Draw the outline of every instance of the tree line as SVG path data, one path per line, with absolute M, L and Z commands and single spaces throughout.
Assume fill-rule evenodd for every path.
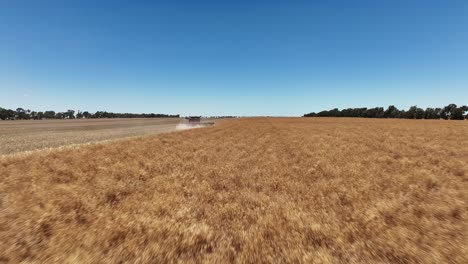
M 44 111 L 32 111 L 28 109 L 18 108 L 15 110 L 7 109 L 0 107 L 0 120 L 30 120 L 53 119 L 80 119 L 85 118 L 89 119 L 98 118 L 178 118 L 181 116 L 177 115 L 160 114 L 150 113 L 135 114 L 133 113 L 116 113 L 104 111 L 98 111 L 94 113 L 91 113 L 87 111 L 81 111 L 67 110 L 66 112 Z
M 464 105 L 459 107 L 455 104 L 450 104 L 442 108 L 433 108 L 429 107 L 425 109 L 420 108 L 416 106 L 412 106 L 407 110 L 400 110 L 392 104 L 386 110 L 382 107 L 368 108 L 349 108 L 340 110 L 336 108 L 329 110 L 322 111 L 317 113 L 313 112 L 303 115 L 303 117 L 352 117 L 375 118 L 393 118 L 416 119 L 442 119 L 459 120 L 468 119 L 468 106 Z

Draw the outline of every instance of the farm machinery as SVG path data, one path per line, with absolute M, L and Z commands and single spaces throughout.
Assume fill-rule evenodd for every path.
M 201 127 L 214 125 L 214 122 L 207 121 L 203 121 L 201 120 L 201 116 L 190 116 L 185 118 L 188 120 L 188 125 L 194 127 Z

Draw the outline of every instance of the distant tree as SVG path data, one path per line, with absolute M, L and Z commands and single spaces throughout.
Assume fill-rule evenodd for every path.
M 407 111 L 405 110 L 400 110 L 399 117 L 400 118 L 406 118 L 407 114 Z
M 382 118 L 384 117 L 385 109 L 382 107 L 375 107 L 374 110 L 374 116 L 372 117 L 377 118 Z
M 37 112 L 35 111 L 31 111 L 30 116 L 31 119 L 36 120 L 37 120 Z
M 356 110 L 355 108 L 356 117 L 366 117 L 367 108 L 357 108 Z
M 341 116 L 344 117 L 355 117 L 355 113 L 354 109 L 350 108 L 345 109 L 341 110 Z
M 329 111 L 329 116 L 334 117 L 340 117 L 341 115 L 340 110 L 339 112 L 338 108 L 335 108 Z
M 42 120 L 44 117 L 44 113 L 40 111 L 41 112 L 37 112 L 37 118 L 38 120 Z
M 410 119 L 414 119 L 416 118 L 416 114 L 418 107 L 416 106 L 412 106 L 408 109 L 409 110 L 405 112 L 405 114 L 404 118 Z
M 102 118 L 103 116 L 103 112 L 101 111 L 96 111 L 92 116 L 92 118 Z
M 314 112 L 310 112 L 312 113 L 304 114 L 304 117 L 315 117 L 317 114 Z
M 467 119 L 468 119 L 468 106 L 464 105 L 459 108 L 463 111 L 464 118 Z
M 320 117 L 355 117 L 378 118 L 397 118 L 420 119 L 453 119 L 459 120 L 464 118 L 468 119 L 468 106 L 465 105 L 458 108 L 455 104 L 451 104 L 443 108 L 433 108 L 429 107 L 424 110 L 416 106 L 412 106 L 407 110 L 400 110 L 391 104 L 384 112 L 383 107 L 368 108 L 348 108 L 340 110 L 336 108 L 329 110 L 321 111 L 317 113 L 313 112 L 304 115 L 304 117 L 311 117 L 315 116 Z M 148 116 L 147 114 L 141 114 L 145 117 L 153 117 L 153 115 Z M 120 114 L 112 114 L 118 116 Z
M 367 109 L 365 118 L 366 117 L 371 118 L 383 118 L 385 113 L 383 109 L 383 107 L 377 107 L 373 108 Z
M 460 108 L 456 107 L 458 108 L 452 109 L 451 116 L 451 118 L 449 119 L 454 120 L 463 120 L 464 118 L 464 111 Z
M 444 107 L 444 111 L 445 115 L 444 114 L 445 119 L 451 119 L 451 115 L 452 116 L 454 112 L 457 107 L 457 105 L 455 104 L 449 104 L 448 106 Z
M 8 119 L 8 115 L 7 111 L 9 110 L 0 107 L 0 118 L 1 120 L 5 120 Z
M 7 112 L 8 120 L 14 120 L 15 118 L 15 111 L 10 109 L 8 109 Z
M 424 112 L 424 119 L 436 119 L 434 118 L 435 112 L 434 108 L 432 108 L 428 107 Z
M 16 111 L 15 115 L 15 119 L 26 120 L 30 119 L 30 115 L 31 111 L 30 110 L 26 110 L 22 108 L 17 108 Z
M 55 114 L 55 118 L 58 119 L 64 119 L 66 116 L 66 114 L 62 112 L 58 112 Z
M 444 109 L 440 108 L 435 108 L 436 115 L 438 116 L 438 119 L 447 119 L 446 113 L 445 113 Z
M 384 116 L 386 118 L 397 118 L 397 117 L 399 114 L 399 110 L 394 105 L 390 105 L 387 109 L 386 111 L 385 109 Z
M 75 118 L 75 114 L 74 116 L 75 111 L 73 110 L 67 110 L 67 112 L 65 114 L 65 118 L 69 119 L 73 119 Z
M 56 114 L 55 111 L 45 111 L 44 114 L 44 118 L 48 119 L 52 119 L 56 118 Z
M 78 111 L 75 116 L 75 110 L 69 110 L 65 112 L 59 112 L 51 111 L 39 112 L 28 110 L 21 108 L 17 108 L 16 111 L 8 109 L 0 108 L 0 120 L 29 119 L 33 118 L 34 119 L 62 119 L 85 118 L 179 118 L 181 115 L 174 115 L 151 113 L 143 113 L 139 114 L 127 113 L 117 113 L 102 111 L 97 111 L 96 113 L 92 114 L 87 111 L 84 112 Z M 337 109 L 333 109 L 330 113 L 327 110 L 327 115 L 331 114 L 331 116 L 341 116 L 341 112 Z
M 425 112 L 424 111 L 422 108 L 417 108 L 415 112 L 415 117 L 413 118 L 418 119 L 423 119 L 424 117 Z
M 422 119 L 424 116 L 424 110 L 421 109 L 416 106 L 413 106 L 409 108 L 408 111 L 405 112 L 405 118 L 410 119 Z
M 22 108 L 17 108 L 16 111 L 15 115 L 16 119 L 20 119 L 20 120 L 24 118 L 25 112 L 26 111 Z
M 329 111 L 325 111 L 327 110 L 323 111 L 322 111 L 317 114 L 317 116 L 322 117 L 330 117 Z

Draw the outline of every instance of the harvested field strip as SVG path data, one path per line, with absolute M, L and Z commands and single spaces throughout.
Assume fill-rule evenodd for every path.
M 113 143 L 25 156 L 0 159 L 0 259 L 8 261 L 73 262 L 224 262 L 247 263 L 270 262 L 364 263 L 379 262 L 406 263 L 466 263 L 468 259 L 468 141 L 468 122 L 313 118 L 251 119 L 225 120 L 218 126 L 121 141 Z
M 148 119 L 94 119 L 56 120 L 0 121 L 0 155 L 10 154 L 27 151 L 65 146 L 73 144 L 80 144 L 129 137 L 168 132 L 174 131 L 181 120 L 178 118 L 158 118 Z

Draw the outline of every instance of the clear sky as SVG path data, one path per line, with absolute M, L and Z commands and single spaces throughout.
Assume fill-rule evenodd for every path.
M 37 110 L 104 110 L 118 112 L 146 112 L 215 115 L 301 115 L 308 112 L 332 108 L 387 106 L 392 103 L 403 109 L 415 104 L 421 107 L 446 105 L 450 103 L 468 104 L 468 1 L 397 0 L 387 1 L 371 0 L 363 1 L 144 1 L 0 0 L 0 106 L 10 108 L 22 107 Z

